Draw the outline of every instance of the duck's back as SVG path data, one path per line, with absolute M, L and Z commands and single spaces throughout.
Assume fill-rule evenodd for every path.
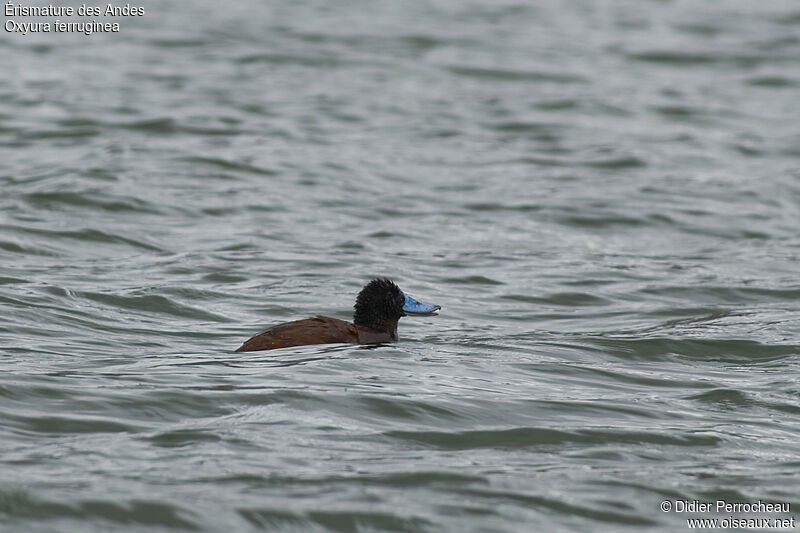
M 348 322 L 331 317 L 315 316 L 315 317 L 294 321 L 277 325 L 247 340 L 236 352 L 268 350 L 296 346 L 319 344 L 344 343 L 359 343 L 359 337 L 355 326 Z

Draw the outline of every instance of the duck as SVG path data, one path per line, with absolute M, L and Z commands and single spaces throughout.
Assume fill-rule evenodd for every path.
M 367 283 L 357 295 L 354 310 L 353 322 L 325 316 L 317 316 L 279 324 L 271 327 L 245 341 L 235 352 L 259 351 L 306 345 L 341 343 L 354 344 L 375 344 L 396 342 L 399 340 L 397 331 L 399 319 L 405 316 L 434 316 L 442 306 L 422 303 L 402 291 L 394 282 L 387 278 L 376 278 Z

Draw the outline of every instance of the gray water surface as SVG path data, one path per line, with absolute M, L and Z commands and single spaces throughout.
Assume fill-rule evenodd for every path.
M 144 17 L 123 17 L 119 34 L 0 34 L 0 515 L 2 532 L 255 531 L 688 531 L 686 518 L 727 518 L 729 513 L 664 513 L 661 501 L 785 502 L 800 510 L 800 281 L 798 275 L 800 208 L 800 5 L 793 1 L 481 1 L 195 2 L 144 2 Z M 374 276 L 388 276 L 420 300 L 444 306 L 439 317 L 402 319 L 399 344 L 367 347 L 334 345 L 240 354 L 232 353 L 247 337 L 269 325 L 320 313 L 348 320 L 357 290 Z

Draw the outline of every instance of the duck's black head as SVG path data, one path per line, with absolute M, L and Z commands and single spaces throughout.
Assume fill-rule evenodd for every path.
M 402 292 L 397 285 L 387 278 L 379 278 L 371 281 L 361 290 L 356 299 L 354 317 L 354 324 L 368 327 L 378 330 L 390 330 L 396 326 L 398 319 L 408 314 L 425 315 L 435 314 L 441 307 L 437 305 L 422 304 Z

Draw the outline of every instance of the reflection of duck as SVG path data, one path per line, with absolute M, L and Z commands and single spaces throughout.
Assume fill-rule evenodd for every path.
M 375 279 L 368 283 L 357 296 L 353 323 L 330 317 L 320 316 L 285 323 L 274 326 L 248 340 L 236 351 L 241 352 L 265 350 L 304 345 L 338 343 L 369 344 L 398 341 L 397 329 L 399 318 L 409 315 L 435 315 L 440 306 L 420 303 L 410 296 L 405 294 L 389 279 Z

